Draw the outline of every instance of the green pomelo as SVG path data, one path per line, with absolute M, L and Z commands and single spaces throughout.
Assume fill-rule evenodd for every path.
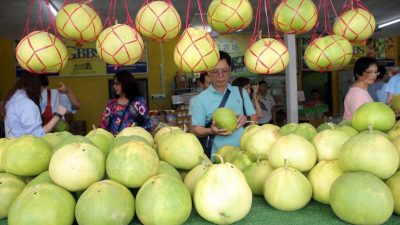
M 11 139 L 7 138 L 1 138 L 0 141 L 0 172 L 5 172 L 4 165 L 3 167 L 2 160 L 2 155 L 7 146 L 13 141 L 11 140 L 15 140 L 15 138 Z
M 296 130 L 299 125 L 300 124 L 294 123 L 289 123 L 287 124 L 286 124 L 279 129 L 279 133 L 282 135 L 287 135 L 292 133 Z
M 400 95 L 396 95 L 395 98 L 394 96 L 391 102 L 391 107 L 395 112 L 399 112 L 400 110 Z
M 58 144 L 59 143 L 68 137 L 72 136 L 72 134 L 66 131 L 62 132 L 60 132 L 48 133 L 42 137 L 42 138 L 50 144 L 53 148 L 54 149 Z
M 159 166 L 156 175 L 165 174 L 169 175 L 176 178 L 181 181 L 183 181 L 182 177 L 178 171 L 168 163 L 164 161 L 160 160 L 162 161 L 159 161 Z
M 205 219 L 213 223 L 220 224 L 230 224 L 238 221 L 244 218 L 249 213 L 252 202 L 252 193 L 250 188 L 247 183 L 245 178 L 241 171 L 235 166 L 229 163 L 224 163 L 222 164 L 215 164 L 209 167 L 205 174 L 200 178 L 195 187 L 193 201 L 198 214 Z
M 317 130 L 314 126 L 309 123 L 300 123 L 294 132 L 291 133 L 295 134 L 299 134 L 298 135 L 302 136 L 309 141 L 311 141 L 313 137 L 317 134 L 318 131 Z
M 56 132 L 69 131 L 69 124 L 65 121 L 66 120 L 60 119 L 57 123 L 53 130 L 53 132 Z
M 352 127 L 352 120 L 343 120 L 336 125 L 338 126 L 340 127 L 341 126 L 348 126 Z
M 114 140 L 114 136 L 109 132 L 101 128 L 97 128 L 97 129 L 90 131 L 85 137 L 87 138 L 93 143 L 107 156 L 109 152 L 109 148 L 111 144 L 112 144 Z
M 325 130 L 315 135 L 312 141 L 317 151 L 317 155 L 318 161 L 327 160 L 333 160 L 338 159 L 339 152 L 340 152 L 343 145 L 346 141 L 350 139 L 350 136 L 346 133 L 344 131 L 340 131 L 335 129 L 336 130 Z
M 75 199 L 69 192 L 58 186 L 53 184 L 39 184 L 30 188 L 24 189 L 16 199 L 10 209 L 8 217 L 8 224 L 11 225 L 69 225 L 73 224 L 74 220 L 74 211 L 76 203 Z
M 90 144 L 96 147 L 97 147 L 94 143 L 87 138 L 83 136 L 79 135 L 71 135 L 73 136 L 68 136 L 57 144 L 53 149 L 53 154 L 59 149 L 64 146 L 73 143 L 85 143 Z
M 321 124 L 317 127 L 317 131 L 320 132 L 321 132 L 325 130 L 330 130 L 335 129 L 337 125 L 331 122 L 326 122 Z
M 158 146 L 162 140 L 164 140 L 167 135 L 171 132 L 185 132 L 182 129 L 176 126 L 167 126 L 160 129 L 155 133 L 154 137 L 154 141 Z
M 237 128 L 237 117 L 235 112 L 229 108 L 221 107 L 222 108 L 218 108 L 212 115 L 212 119 L 215 123 L 216 126 L 220 129 L 225 129 L 231 132 L 235 131 Z
M 184 183 L 168 175 L 162 174 L 163 175 L 158 175 L 151 178 L 143 184 L 136 196 L 136 212 L 139 219 L 143 224 L 163 224 L 167 225 L 178 224 L 184 224 L 191 214 L 192 206 L 192 201 L 190 193 L 188 189 L 184 184 Z
M 135 135 L 140 136 L 146 139 L 150 144 L 152 147 L 154 144 L 154 140 L 152 135 L 147 130 L 143 128 L 138 126 L 133 126 L 135 127 L 127 127 L 122 130 L 116 137 L 129 136 Z
M 15 175 L 24 176 L 34 176 L 39 174 L 47 170 L 50 162 L 52 147 L 44 140 L 40 138 L 30 135 L 26 135 L 18 138 L 9 143 L 3 151 L 1 158 L 4 170 Z
M 254 161 L 252 161 L 246 151 L 240 151 L 232 158 L 231 163 L 234 165 L 242 171 L 248 167 Z
M 197 183 L 200 179 L 205 173 L 209 167 L 210 166 L 208 166 L 201 164 L 202 165 L 198 165 L 189 171 L 184 178 L 184 183 L 188 188 L 192 196 L 193 196 L 195 187 Z
M 88 132 L 89 133 L 85 136 L 90 135 L 92 135 L 101 134 L 106 136 L 109 142 L 112 142 L 114 139 L 115 138 L 113 134 L 110 132 L 102 128 L 98 128 L 94 129 Z
M 390 190 L 384 182 L 372 174 L 361 172 L 356 172 L 354 173 L 346 173 L 337 179 L 332 185 L 330 193 L 330 204 L 335 214 L 341 219 L 349 223 L 356 224 L 383 224 L 392 215 L 394 207 L 394 202 L 392 194 Z
M 335 128 L 335 130 L 342 131 L 346 133 L 351 137 L 352 137 L 358 134 L 359 132 L 357 130 L 350 126 L 346 125 L 341 125 L 343 126 L 337 126 L 339 127 Z
M 395 214 L 400 215 L 400 171 L 397 171 L 394 175 L 387 180 L 385 182 L 391 191 L 394 199 L 394 213 L 397 213 Z
M 107 174 L 109 178 L 118 182 L 130 188 L 136 188 L 141 186 L 148 179 L 156 174 L 159 166 L 159 159 L 157 155 L 153 149 L 149 146 L 141 142 L 137 141 L 130 141 L 126 143 L 118 146 L 113 149 L 109 154 L 106 161 L 106 168 Z
M 374 174 L 381 179 L 387 179 L 395 173 L 399 167 L 399 154 L 395 146 L 379 131 L 364 131 L 355 136 L 350 139 L 343 145 L 338 157 L 340 166 L 344 172 L 355 172 L 360 171 Z
M 85 190 L 77 202 L 75 212 L 77 222 L 81 225 L 114 225 L 129 224 L 133 218 L 135 213 L 134 198 L 129 189 L 117 182 L 110 180 L 103 180 L 95 183 Z
M 212 156 L 216 164 L 221 163 L 221 162 L 220 158 L 215 155 L 219 155 L 224 158 L 224 162 L 225 160 L 225 156 L 229 155 L 230 154 L 234 151 L 237 150 L 238 152 L 238 147 L 229 145 L 225 145 L 221 147 L 214 153 L 216 154 Z
M 321 161 L 314 166 L 308 174 L 307 177 L 310 182 L 312 186 L 313 192 L 313 199 L 321 203 L 329 205 L 329 195 L 331 187 L 338 177 L 339 177 L 344 173 L 341 169 L 337 160 L 330 161 Z
M 112 151 L 112 149 L 118 146 L 126 143 L 132 141 L 138 141 L 143 143 L 147 145 L 152 148 L 154 147 L 144 138 L 140 136 L 136 135 L 130 135 L 132 136 L 128 136 L 116 137 L 112 143 L 110 144 L 108 152 Z
M 252 191 L 253 195 L 263 195 L 263 188 L 266 180 L 269 175 L 273 170 L 273 169 L 270 165 L 267 160 L 264 160 L 260 161 L 254 162 L 246 168 L 243 172 L 244 175 L 248 184 Z
M 397 137 L 393 139 L 392 140 L 391 142 L 393 143 L 397 150 L 399 154 L 399 159 L 400 157 L 400 136 Z M 399 170 L 400 168 L 400 162 L 399 164 Z
M 50 161 L 49 172 L 51 179 L 58 185 L 69 191 L 78 191 L 86 189 L 92 184 L 100 180 L 104 177 L 105 169 L 105 156 L 98 148 L 91 144 L 83 143 L 72 143 L 64 146 L 57 150 L 53 155 Z
M 232 160 L 235 156 L 237 154 L 240 152 L 240 148 L 238 147 L 236 147 L 231 150 L 233 151 L 230 151 L 223 156 L 224 163 L 225 162 L 231 162 Z
M 203 148 L 201 144 L 195 135 L 190 133 L 182 133 L 172 133 L 163 140 L 158 147 L 158 152 L 160 159 L 165 161 L 177 169 L 189 170 L 201 163 L 204 153 Z
M 368 130 L 371 125 L 373 130 L 378 130 L 384 132 L 390 130 L 394 125 L 396 121 L 395 114 L 391 108 L 384 103 L 380 102 L 367 102 L 359 107 L 354 113 L 352 120 L 353 127 L 359 131 Z
M 280 137 L 273 145 L 268 156 L 268 160 L 272 167 L 276 168 L 284 166 L 289 166 L 294 168 L 302 172 L 309 171 L 315 164 L 317 160 L 317 152 L 314 146 L 302 136 L 295 134 L 290 134 Z
M 244 130 L 240 139 L 240 146 L 243 150 L 245 146 L 245 145 L 247 142 L 248 138 L 252 136 L 255 132 L 262 129 L 261 126 L 260 126 L 256 124 L 252 124 L 252 125 L 247 126 Z
M 285 166 L 275 169 L 267 178 L 265 182 L 263 192 L 265 200 L 273 207 L 280 210 L 285 211 L 294 211 L 303 208 L 311 200 L 312 194 L 312 188 L 311 184 L 303 174 L 297 170 L 293 168 Z
M 51 179 L 49 172 L 50 171 L 45 171 L 37 176 L 29 182 L 27 184 L 25 188 L 29 188 L 34 186 L 38 184 L 44 183 L 55 184 Z
M 264 124 L 260 126 L 265 129 L 279 131 L 280 127 L 276 125 L 272 124 Z
M 11 174 L 5 173 L 0 173 L 0 220 L 7 218 L 9 211 L 10 208 L 12 204 L 17 197 L 24 188 L 25 187 L 25 183 L 20 179 L 16 176 Z
M 245 150 L 250 158 L 254 161 L 258 159 L 263 160 L 261 159 L 266 159 L 268 158 L 268 154 L 272 146 L 281 135 L 280 134 L 277 130 L 270 130 L 263 128 L 259 130 L 258 130 L 251 135 L 247 140 L 247 141 L 244 146 L 243 150 Z

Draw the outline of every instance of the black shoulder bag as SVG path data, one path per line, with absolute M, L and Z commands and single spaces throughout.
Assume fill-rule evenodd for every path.
M 209 136 L 199 137 L 198 138 L 203 147 L 205 153 L 210 159 L 211 157 L 211 152 L 215 135 L 207 135 Z M 228 89 L 227 89 L 219 106 L 217 107 L 219 108 L 224 107 L 228 99 L 230 94 L 230 90 Z M 210 128 L 212 123 L 212 120 L 210 120 L 210 121 L 206 123 L 205 128 Z

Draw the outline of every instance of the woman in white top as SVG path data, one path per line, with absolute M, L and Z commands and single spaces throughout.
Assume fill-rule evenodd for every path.
M 368 57 L 363 57 L 356 60 L 354 67 L 354 73 L 355 81 L 349 90 L 345 98 L 344 103 L 344 111 L 343 120 L 351 120 L 354 112 L 363 104 L 369 102 L 374 102 L 368 91 L 368 86 L 374 83 L 376 79 L 377 75 L 379 75 L 378 70 L 378 64 L 375 58 Z

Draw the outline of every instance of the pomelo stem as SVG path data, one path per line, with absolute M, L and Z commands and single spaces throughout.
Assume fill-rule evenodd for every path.
M 328 126 L 332 129 L 330 130 L 334 130 L 334 128 L 335 128 L 333 123 L 332 122 L 328 122 Z
M 370 124 L 369 123 L 368 127 L 370 134 L 372 134 L 373 128 L 374 127 Z
M 224 162 L 223 157 L 219 154 L 212 154 L 213 157 L 218 157 L 220 160 L 222 165 Z

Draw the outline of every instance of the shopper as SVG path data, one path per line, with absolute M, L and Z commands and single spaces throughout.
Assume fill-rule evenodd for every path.
M 199 77 L 201 91 L 203 91 L 208 88 L 211 83 L 211 79 L 209 75 L 205 72 L 204 72 L 200 74 L 200 79 Z M 190 99 L 189 103 L 189 107 L 188 114 L 191 115 L 193 109 L 196 96 L 194 96 Z
M 355 81 L 349 90 L 345 98 L 344 103 L 344 111 L 343 120 L 351 120 L 354 112 L 363 104 L 369 102 L 373 102 L 372 98 L 368 92 L 368 86 L 374 83 L 376 79 L 377 75 L 379 75 L 378 69 L 378 65 L 377 61 L 373 58 L 367 57 L 362 57 L 357 59 L 354 66 L 354 73 Z
M 319 105 L 323 105 L 324 103 L 321 99 L 321 94 L 319 90 L 317 89 L 312 89 L 310 93 L 310 98 L 306 103 L 305 101 L 304 107 L 307 108 L 313 108 Z
M 113 88 L 117 97 L 108 101 L 100 122 L 100 127 L 105 129 L 116 135 L 122 130 L 127 127 L 131 127 L 133 125 L 142 127 L 149 131 L 151 127 L 147 104 L 143 96 L 138 89 L 138 85 L 134 77 L 127 71 L 121 71 L 116 73 L 113 79 Z
M 40 79 L 42 88 L 40 105 L 42 117 L 43 124 L 46 124 L 52 117 L 53 112 L 55 112 L 60 104 L 66 107 L 67 111 L 72 113 L 76 113 L 76 111 L 80 109 L 81 105 L 80 101 L 77 97 L 71 90 L 67 88 L 65 84 L 61 82 L 58 83 L 58 89 L 48 89 L 49 84 L 49 80 L 47 74 L 39 74 Z
M 34 135 L 40 137 L 45 135 L 43 134 L 50 132 L 59 120 L 63 117 L 66 112 L 66 108 L 59 104 L 53 114 L 51 119 L 42 128 L 42 123 L 40 106 L 41 86 L 40 77 L 36 74 L 30 74 L 26 73 L 21 76 L 10 91 L 6 95 L 0 107 L 0 121 L 4 121 L 6 137 L 19 137 L 23 135 Z
M 399 95 L 400 93 L 400 73 L 398 73 L 390 78 L 388 82 L 385 91 L 386 89 L 387 94 L 387 98 L 386 103 L 390 106 L 395 95 Z
M 374 83 L 368 86 L 368 91 L 374 101 L 379 102 L 384 102 L 386 103 L 388 95 L 386 89 L 388 78 L 388 76 L 387 71 L 385 67 L 381 65 L 379 65 L 378 68 L 379 75 L 377 77 Z
M 256 122 L 263 116 L 262 111 L 259 100 L 258 89 L 259 89 L 258 85 L 255 85 L 251 86 L 251 82 L 249 78 L 243 77 L 238 77 L 232 81 L 232 86 L 236 86 L 239 87 L 239 92 L 240 90 L 241 97 L 243 97 L 243 91 L 244 89 L 251 98 L 252 96 L 252 102 L 255 109 L 256 113 L 255 115 L 250 116 L 250 120 Z M 245 115 L 247 115 L 247 114 L 243 104 L 243 110 Z M 251 93 L 252 91 L 253 89 L 253 93 Z
M 219 148 L 225 145 L 239 146 L 241 134 L 243 133 L 243 126 L 246 122 L 246 117 L 243 111 L 243 103 L 247 114 L 251 116 L 255 114 L 255 110 L 247 93 L 248 92 L 243 92 L 243 102 L 238 87 L 231 86 L 229 83 L 231 64 L 231 57 L 225 52 L 220 51 L 220 60 L 216 66 L 208 71 L 208 73 L 211 79 L 211 85 L 204 91 L 199 94 L 196 98 L 192 113 L 192 126 L 191 131 L 199 137 L 211 137 L 215 136 L 213 140 L 210 148 L 205 149 L 206 154 L 209 156 Z M 220 105 L 225 95 L 228 97 L 224 107 L 232 109 L 237 115 L 238 127 L 239 128 L 232 133 L 224 129 L 219 129 L 216 127 L 214 122 L 210 123 L 213 113 Z
M 259 95 L 258 100 L 259 100 L 262 111 L 262 116 L 263 117 L 259 118 L 258 122 L 260 125 L 273 122 L 272 123 L 276 124 L 276 115 L 274 105 L 275 107 L 275 101 L 273 97 L 269 92 L 268 89 L 268 85 L 266 81 L 260 81 L 258 84 L 259 88 L 259 92 L 258 90 Z

